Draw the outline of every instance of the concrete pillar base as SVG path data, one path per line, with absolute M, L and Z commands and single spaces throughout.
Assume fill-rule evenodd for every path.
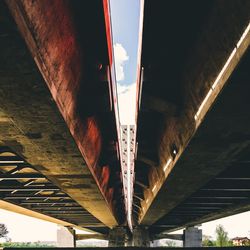
M 202 230 L 197 228 L 198 227 L 189 227 L 184 230 L 184 237 L 183 246 L 186 247 L 201 247 L 202 245 Z
M 131 246 L 138 247 L 150 247 L 150 238 L 148 229 L 145 227 L 135 227 L 133 230 L 133 234 L 131 239 L 129 239 L 126 228 L 122 227 L 115 227 L 109 231 L 109 247 L 127 247 Z
M 75 230 L 73 228 L 69 227 L 65 227 L 58 225 L 57 234 L 57 247 L 76 247 L 76 243 Z
M 147 228 L 145 227 L 135 227 L 133 231 L 133 233 L 132 246 L 139 247 L 149 247 L 150 245 L 150 241 L 149 232 Z
M 109 247 L 124 247 L 126 242 L 127 234 L 126 229 L 123 227 L 116 227 L 112 229 L 110 229 L 109 234 Z

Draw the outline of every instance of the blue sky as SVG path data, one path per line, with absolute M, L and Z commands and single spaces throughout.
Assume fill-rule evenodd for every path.
M 116 48 L 120 49 L 121 54 L 121 58 L 120 62 L 127 58 L 127 60 L 124 60 L 123 68 L 124 72 L 124 79 L 117 81 L 121 85 L 129 85 L 133 84 L 136 80 L 137 58 L 138 43 L 139 25 L 140 4 L 140 0 L 110 0 L 111 8 L 112 29 L 113 35 L 113 43 Z M 126 51 L 127 57 L 125 57 L 122 48 Z
M 135 125 L 136 91 L 137 63 L 138 58 L 137 54 L 138 50 L 139 26 L 140 12 L 140 0 L 110 0 L 113 41 L 115 62 L 118 97 L 119 110 L 120 116 L 120 120 L 121 124 L 126 125 Z

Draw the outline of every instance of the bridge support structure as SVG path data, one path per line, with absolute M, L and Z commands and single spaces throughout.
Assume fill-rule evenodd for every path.
M 183 247 L 201 247 L 202 245 L 202 230 L 197 227 L 193 226 L 194 227 L 187 227 L 183 232 L 183 234 L 175 234 L 163 233 L 152 235 L 150 237 L 153 242 L 156 240 L 165 239 L 170 239 L 174 240 L 183 241 Z M 157 246 L 156 244 L 155 246 Z
M 183 246 L 186 247 L 201 247 L 202 245 L 202 230 L 197 228 L 198 227 L 188 227 L 184 230 L 183 239 Z
M 150 236 L 147 227 L 138 227 L 140 226 L 133 228 L 133 235 L 130 237 L 125 227 L 116 227 L 112 229 L 110 229 L 108 238 L 109 242 L 109 247 L 123 247 L 127 246 L 142 247 L 149 247 L 150 245 Z
M 113 227 L 115 228 L 110 229 L 108 238 L 109 242 L 109 247 L 124 247 L 127 239 L 127 232 L 125 227 L 119 226 L 117 227 Z
M 140 226 L 134 228 L 132 237 L 129 239 L 128 233 L 126 228 L 121 226 L 110 229 L 109 234 L 107 235 L 94 234 L 82 235 L 76 235 L 75 230 L 71 227 L 67 227 L 59 226 L 57 233 L 57 247 L 76 247 L 76 240 L 90 239 L 95 238 L 93 239 L 98 239 L 109 240 L 109 247 L 123 247 L 127 246 L 140 247 L 150 247 L 150 241 L 162 239 L 166 239 L 183 240 L 183 247 L 201 247 L 202 243 L 202 230 L 196 227 L 187 227 L 183 232 L 183 234 L 164 234 L 164 233 L 152 236 L 149 232 L 148 228 Z
M 57 247 L 76 247 L 76 236 L 75 231 L 72 227 L 68 227 L 58 226 L 57 233 Z
M 133 231 L 133 237 L 132 239 L 131 246 L 138 247 L 149 247 L 150 245 L 150 237 L 148 229 L 145 227 L 135 227 Z

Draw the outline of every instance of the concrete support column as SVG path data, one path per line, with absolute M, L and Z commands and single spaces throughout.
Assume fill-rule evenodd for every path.
M 150 241 L 149 232 L 147 228 L 145 227 L 135 227 L 133 231 L 133 241 L 132 245 L 136 247 L 149 247 L 150 245 Z
M 127 234 L 126 229 L 123 227 L 116 227 L 111 229 L 110 228 L 109 235 L 109 247 L 124 247 L 126 242 Z
M 197 228 L 198 227 L 189 227 L 184 230 L 184 237 L 183 246 L 186 247 L 201 247 L 202 245 L 202 230 Z
M 75 230 L 73 228 L 69 227 L 58 226 L 57 233 L 57 247 L 76 247 L 76 237 Z

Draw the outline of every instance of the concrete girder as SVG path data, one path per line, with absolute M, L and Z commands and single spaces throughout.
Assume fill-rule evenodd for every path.
M 104 240 L 108 240 L 108 235 L 98 234 L 76 234 L 76 240 L 84 240 L 93 239 Z
M 169 234 L 161 233 L 159 234 L 153 235 L 152 238 L 153 240 L 166 239 L 178 240 L 183 241 L 183 234 Z
M 138 138 L 138 157 L 145 152 L 144 145 L 153 145 L 152 151 L 157 150 L 160 160 L 158 167 L 149 174 L 150 188 L 144 191 L 145 200 L 141 202 L 142 208 L 138 221 L 143 225 L 151 225 L 167 214 L 182 201 L 227 167 L 225 158 L 225 164 L 214 165 L 204 169 L 202 164 L 179 164 L 179 158 L 192 137 L 196 132 L 207 112 L 212 106 L 234 70 L 249 47 L 250 39 L 249 26 L 250 14 L 246 10 L 250 8 L 248 1 L 232 2 L 215 1 L 209 6 L 191 6 L 200 4 L 196 1 L 185 3 L 174 3 L 170 4 L 160 0 L 157 4 L 145 0 L 144 25 L 142 53 L 142 65 L 144 69 L 144 79 L 142 95 L 142 106 L 139 115 Z M 189 28 L 185 30 L 183 20 L 187 21 L 186 15 L 191 15 L 187 8 L 192 9 L 202 8 L 195 15 L 202 15 L 201 28 L 195 36 L 191 29 L 195 26 L 187 22 Z M 157 97 L 164 100 L 164 104 L 151 101 L 148 107 L 143 95 L 148 99 L 153 100 Z M 174 17 L 177 25 L 163 21 Z M 182 51 L 186 48 L 184 43 L 191 46 L 192 52 Z M 150 130 L 146 131 L 143 124 L 151 122 L 152 128 L 147 125 Z M 166 40 L 161 36 L 164 30 L 169 32 Z M 186 6 L 182 12 L 179 8 L 182 4 Z M 171 12 L 169 16 L 164 13 L 167 9 Z M 189 19 L 199 23 L 198 18 Z M 172 100 L 168 110 L 165 106 Z M 151 138 L 151 133 L 155 135 L 155 140 Z M 157 114 L 158 120 L 152 119 Z M 152 25 L 156 25 L 158 30 L 154 29 Z M 184 60 L 182 65 L 178 59 Z M 199 174 L 195 178 L 194 171 Z M 189 32 L 194 36 L 189 38 Z M 178 81 L 174 87 L 173 81 Z M 154 106 L 160 105 L 159 110 Z M 146 135 L 150 134 L 148 141 Z M 201 13 L 205 8 L 205 14 Z M 153 38 L 157 37 L 157 43 Z M 177 31 L 178 25 L 181 29 Z M 174 29 L 173 35 L 170 33 Z M 183 47 L 173 47 L 179 45 Z M 140 126 L 140 121 L 144 122 Z
M 1 103 L 5 103 L 1 107 L 1 136 L 3 143 L 10 147 L 16 152 L 21 155 L 40 172 L 107 226 L 111 227 L 117 225 L 116 211 L 113 205 L 113 191 L 108 182 L 110 171 L 103 171 L 103 165 L 99 166 L 100 158 L 105 150 L 110 147 L 111 140 L 116 140 L 115 123 L 111 117 L 112 125 L 107 125 L 110 132 L 113 127 L 112 133 L 104 137 L 105 124 L 100 122 L 102 115 L 98 116 L 98 107 L 89 103 L 89 107 L 84 101 L 92 97 L 93 91 L 87 83 L 86 92 L 82 97 L 77 95 L 83 92 L 84 84 L 89 81 L 93 72 L 96 78 L 92 79 L 105 92 L 108 100 L 99 99 L 105 111 L 99 111 L 105 113 L 105 118 L 114 116 L 109 107 L 108 83 L 100 80 L 106 73 L 105 68 L 110 63 L 108 57 L 108 50 L 106 46 L 105 23 L 103 16 L 103 7 L 101 1 L 97 3 L 99 9 L 97 29 L 101 29 L 98 42 L 103 44 L 95 50 L 84 51 L 79 42 L 77 35 L 78 25 L 84 25 L 76 22 L 72 13 L 72 1 L 34 1 L 36 2 L 10 0 L 6 2 L 29 49 L 47 85 L 42 80 L 23 43 L 14 28 L 6 31 L 12 40 L 8 42 L 8 46 L 15 48 L 15 58 L 12 50 L 5 50 L 6 39 L 1 39 L 1 53 L 3 60 L 8 61 L 12 68 L 6 67 L 4 72 L 1 76 Z M 91 33 L 86 39 L 95 39 L 95 34 Z M 86 35 L 90 31 L 85 21 Z M 114 145 L 110 154 L 116 154 Z M 86 40 L 83 45 L 91 45 Z M 92 59 L 89 55 L 94 52 Z M 72 179 L 71 175 L 78 176 Z M 21 50 L 23 55 L 19 57 Z

